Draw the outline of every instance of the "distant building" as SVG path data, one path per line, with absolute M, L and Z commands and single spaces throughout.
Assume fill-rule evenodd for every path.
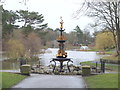
M 82 46 L 81 45 L 80 50 L 89 50 L 89 47 L 87 46 Z

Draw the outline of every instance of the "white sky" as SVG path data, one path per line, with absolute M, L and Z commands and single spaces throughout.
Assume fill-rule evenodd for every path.
M 92 22 L 92 21 L 89 17 L 83 16 L 82 16 L 78 19 L 73 18 L 73 13 L 75 13 L 80 7 L 81 0 L 28 0 L 27 4 L 25 6 L 24 3 L 22 1 L 25 1 L 23 0 L 1 0 L 6 2 L 3 5 L 4 9 L 11 10 L 19 10 L 21 9 L 31 11 L 40 12 L 38 13 L 43 14 L 45 20 L 44 23 L 48 23 L 48 27 L 52 28 L 54 29 L 59 28 L 60 24 L 59 25 L 60 20 L 60 16 L 64 17 L 63 18 L 64 24 L 64 28 L 66 32 L 69 32 L 73 30 L 77 25 L 83 30 L 88 23 Z M 21 1 L 22 3 L 20 3 Z

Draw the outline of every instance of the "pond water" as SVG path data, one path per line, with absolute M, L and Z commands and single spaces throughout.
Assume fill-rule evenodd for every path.
M 103 55 L 97 55 L 96 52 L 88 51 L 76 51 L 69 50 L 65 51 L 68 53 L 68 58 L 73 58 L 70 60 L 72 60 L 74 65 L 80 65 L 80 62 L 88 61 L 92 61 L 100 59 L 102 56 Z M 50 65 L 50 60 L 51 62 L 52 58 L 55 58 L 58 50 L 58 48 L 49 48 L 45 51 L 46 53 L 39 55 L 38 55 L 41 59 L 40 58 L 41 64 L 48 66 L 46 65 Z M 57 62 L 57 66 L 59 63 L 60 62 Z M 66 63 L 67 62 L 63 63 L 66 64 Z
M 70 60 L 72 60 L 74 65 L 80 65 L 80 62 L 88 61 L 92 61 L 100 59 L 102 56 L 103 55 L 97 55 L 96 52 L 87 51 L 89 52 L 85 51 L 80 51 L 66 50 L 66 51 L 68 54 L 68 58 L 73 58 Z M 40 62 L 41 64 L 47 66 L 51 64 L 53 64 L 49 62 L 53 59 L 51 58 L 55 58 L 58 50 L 58 48 L 48 48 L 47 51 L 46 49 L 44 54 L 39 54 L 38 57 L 40 58 Z M 16 61 L 3 60 L 2 63 L 2 68 L 5 69 L 19 69 L 19 62 L 18 61 L 14 62 Z M 30 62 L 32 66 L 33 65 L 38 64 L 39 62 L 38 61 L 36 62 Z M 59 65 L 59 62 L 57 62 L 57 65 Z M 66 64 L 66 62 L 63 63 Z M 73 63 L 68 63 L 71 64 Z M 0 62 L 1 64 L 1 60 Z

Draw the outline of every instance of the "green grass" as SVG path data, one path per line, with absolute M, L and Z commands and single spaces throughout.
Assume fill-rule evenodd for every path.
M 22 80 L 27 77 L 27 76 L 16 74 L 6 72 L 0 72 L 1 73 L 2 73 L 2 88 L 9 88 L 18 83 Z
M 0 90 L 1 90 L 2 86 L 2 73 L 0 73 Z
M 111 55 L 115 53 L 112 51 L 106 51 L 105 54 L 108 54 Z
M 120 66 L 119 66 L 112 64 L 105 64 L 105 69 L 107 70 L 116 71 L 117 73 L 118 70 L 118 66 L 120 69 Z M 85 65 L 96 66 L 96 63 L 92 63 L 92 61 L 88 61 L 84 62 L 81 62 L 82 65 Z M 101 66 L 100 62 L 98 65 L 99 69 Z
M 86 65 L 95 66 L 95 63 L 92 63 L 92 61 L 88 61 L 84 62 L 81 62 L 82 65 Z
M 114 56 L 113 55 L 104 57 L 102 58 L 104 59 L 116 61 L 114 60 L 120 60 L 120 56 Z
M 90 88 L 118 88 L 118 73 L 113 73 L 115 74 L 111 73 L 113 74 L 107 74 L 97 75 L 86 77 L 85 78 L 86 84 L 87 82 L 87 87 Z

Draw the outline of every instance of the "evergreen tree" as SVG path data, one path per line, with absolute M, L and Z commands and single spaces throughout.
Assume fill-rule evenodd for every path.
M 78 44 L 82 44 L 83 42 L 83 33 L 79 26 L 77 25 L 75 29 L 74 29 L 76 32 L 77 38 L 77 42 Z
M 6 10 L 3 9 L 3 6 L 0 6 L 2 10 L 2 37 L 5 38 L 9 37 L 12 33 L 14 28 L 17 26 L 15 25 L 14 25 L 16 21 L 18 18 L 18 16 L 15 12 Z
M 23 27 L 27 27 L 29 25 L 33 27 L 33 28 L 37 28 L 37 30 L 41 30 L 47 27 L 47 22 L 46 24 L 42 24 L 44 21 L 44 16 L 43 15 L 38 13 L 39 12 L 30 12 L 26 10 L 21 10 L 16 12 L 18 13 L 20 17 L 19 21 L 21 22 L 25 22 L 24 23 Z

